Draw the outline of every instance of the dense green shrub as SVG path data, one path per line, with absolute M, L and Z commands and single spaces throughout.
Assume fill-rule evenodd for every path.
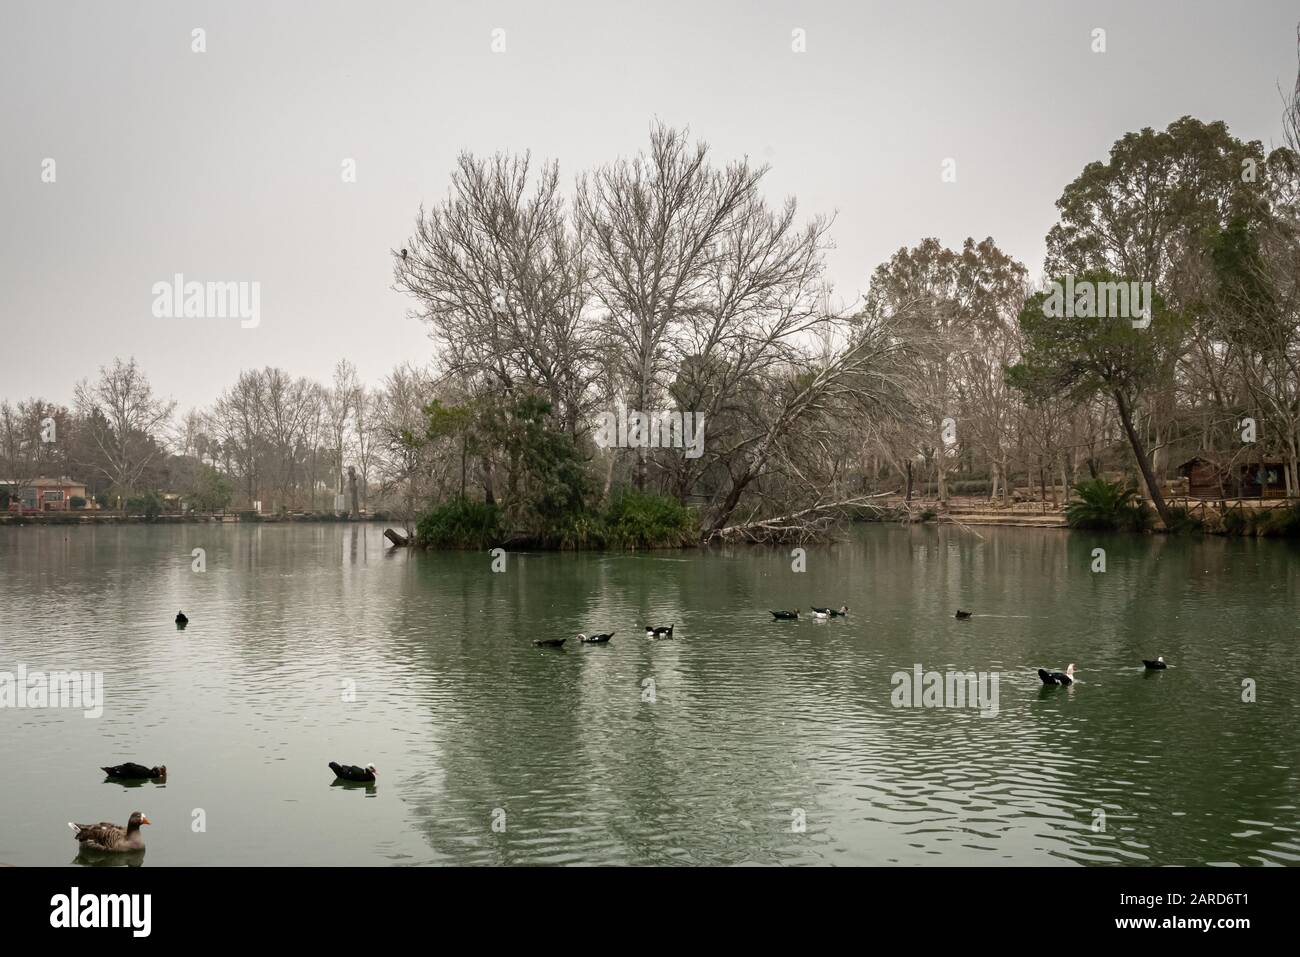
M 84 509 L 87 504 L 87 499 L 81 496 L 71 496 L 69 500 L 69 504 L 72 509 L 77 510 Z
M 1148 531 L 1154 522 L 1151 511 L 1134 490 L 1100 479 L 1079 482 L 1073 488 L 1078 497 L 1066 506 L 1067 523 L 1073 529 Z
M 501 522 L 499 512 L 495 506 L 463 498 L 457 498 L 428 512 L 419 519 L 416 529 L 416 543 L 427 548 L 483 548 L 499 544 L 502 536 Z
M 695 513 L 673 498 L 630 491 L 613 500 L 604 517 L 607 544 L 625 548 L 678 547 L 693 543 L 698 540 L 698 525 Z
M 241 523 L 246 522 L 257 522 L 261 520 L 260 514 L 254 510 L 243 510 L 238 512 L 238 518 Z
M 131 515 L 140 515 L 151 521 L 157 518 L 163 510 L 163 502 L 160 496 L 155 492 L 151 491 L 127 498 L 125 505 L 127 513 Z
M 636 548 L 681 547 L 698 543 L 699 531 L 696 513 L 672 498 L 629 491 L 616 498 L 602 514 L 578 508 L 570 510 L 548 510 L 546 522 L 517 532 L 532 547 L 564 549 Z M 425 513 L 417 522 L 415 543 L 427 548 L 484 548 L 502 544 L 512 530 L 499 508 L 476 501 L 458 498 Z M 535 521 L 540 517 L 534 511 L 529 517 Z
M 186 498 L 197 511 L 212 512 L 222 510 L 229 506 L 234 496 L 234 487 L 232 482 L 213 467 L 203 464 L 187 492 Z

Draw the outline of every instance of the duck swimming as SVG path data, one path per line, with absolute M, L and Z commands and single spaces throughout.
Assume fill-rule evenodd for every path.
M 372 782 L 376 781 L 377 769 L 372 764 L 364 767 L 344 765 L 331 761 L 328 766 L 335 772 L 337 778 L 348 781 L 365 782 Z
M 533 641 L 533 645 L 539 647 L 544 647 L 561 648 L 566 641 L 566 638 L 553 639 L 538 639 Z
M 68 825 L 75 833 L 76 839 L 85 849 L 110 852 L 127 852 L 143 850 L 145 846 L 140 829 L 142 825 L 148 825 L 152 823 L 143 812 L 137 811 L 132 813 L 125 828 L 107 821 L 96 824 L 79 824 L 68 821 Z
M 799 615 L 797 610 L 790 611 L 783 610 L 779 611 L 770 611 L 776 620 L 791 620 L 798 619 Z
M 1073 663 L 1070 663 L 1065 672 L 1049 672 L 1044 669 L 1039 669 L 1038 674 L 1044 685 L 1070 685 L 1074 683 L 1075 667 Z
M 646 637 L 658 639 L 672 639 L 675 625 L 671 625 L 666 627 L 653 627 L 646 625 Z
M 175 618 L 175 623 L 178 628 L 183 628 L 187 625 L 189 620 L 182 611 L 179 610 Z
M 167 770 L 165 766 L 159 766 L 151 768 L 132 762 L 127 762 L 116 766 L 105 766 L 101 767 L 107 776 L 114 778 L 140 780 L 145 779 L 166 779 Z
M 830 608 L 812 606 L 813 612 L 821 613 L 829 617 L 846 616 L 849 610 L 847 606 L 842 605 L 838 610 Z
M 1144 667 L 1149 670 L 1159 670 L 1166 669 L 1167 665 L 1162 656 L 1158 656 L 1156 660 L 1143 660 Z
M 968 611 L 959 610 L 956 611 L 955 618 L 960 620 L 964 620 L 968 619 L 972 617 L 972 613 Z
M 580 643 L 608 643 L 615 633 L 600 633 L 589 636 L 581 633 L 577 636 Z

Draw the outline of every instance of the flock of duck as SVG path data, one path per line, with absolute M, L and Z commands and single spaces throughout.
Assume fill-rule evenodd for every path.
M 125 826 L 109 822 L 90 824 L 67 822 L 81 848 L 86 851 L 106 853 L 125 853 L 142 852 L 145 848 L 141 827 L 152 823 L 143 811 L 134 811 Z M 165 765 L 150 767 L 133 762 L 117 765 L 100 767 L 110 781 L 166 781 L 167 769 Z M 378 771 L 372 763 L 365 766 L 347 765 L 332 761 L 327 764 L 335 775 L 336 782 L 375 783 Z M 189 618 L 179 610 L 174 621 L 179 631 L 189 624 Z
M 667 626 L 656 626 L 646 625 L 644 633 L 646 639 L 655 640 L 673 639 L 675 624 Z M 849 608 L 843 605 L 838 609 L 812 606 L 813 619 L 821 620 L 848 615 Z M 576 637 L 580 643 L 593 644 L 607 644 L 617 632 L 591 634 L 579 633 Z M 532 641 L 533 645 L 538 647 L 561 648 L 567 642 L 568 638 L 543 638 Z M 791 620 L 799 618 L 799 612 L 795 610 L 781 610 L 769 612 L 778 620 Z
M 92 824 L 68 823 L 82 848 L 98 852 L 123 853 L 143 851 L 145 846 L 140 828 L 151 823 L 145 812 L 137 811 L 132 813 L 125 826 L 107 822 Z M 150 767 L 131 762 L 101 767 L 110 780 L 166 780 L 167 770 L 165 765 Z M 335 774 L 336 782 L 375 783 L 378 771 L 372 763 L 364 766 L 347 765 L 332 761 L 327 764 Z M 1038 668 L 1038 675 L 1044 685 L 1073 685 L 1076 673 L 1075 665 L 1071 662 L 1063 672 Z M 838 608 L 811 606 L 814 621 L 848 616 L 848 606 L 842 605 Z M 645 638 L 653 640 L 673 639 L 674 624 L 667 626 L 645 626 Z M 586 644 L 606 644 L 615 636 L 615 632 L 576 635 L 578 642 Z M 798 620 L 800 616 L 798 609 L 769 611 L 775 620 Z M 1152 660 L 1142 659 L 1146 670 L 1162 670 L 1168 667 L 1162 655 Z M 566 638 L 533 640 L 534 646 L 560 648 L 566 643 Z M 190 619 L 179 610 L 175 619 L 176 628 L 184 630 Z M 954 617 L 959 620 L 969 620 L 974 613 L 958 609 Z
M 125 826 L 109 822 L 90 824 L 68 822 L 68 827 L 73 830 L 76 839 L 83 850 L 107 853 L 127 853 L 144 851 L 145 847 L 141 827 L 152 823 L 143 811 L 134 811 Z M 153 780 L 166 783 L 167 769 L 165 765 L 149 767 L 133 762 L 126 762 L 119 765 L 101 767 L 109 779 L 116 781 L 138 781 Z M 328 765 L 335 774 L 337 781 L 364 783 L 376 782 L 377 770 L 373 764 L 364 766 L 346 765 L 331 761 Z
M 1075 682 L 1076 668 L 1071 662 L 1064 671 L 1051 671 L 1042 668 L 1038 669 L 1038 675 L 1044 685 L 1071 685 Z M 846 617 L 850 611 L 847 605 L 842 605 L 837 609 L 829 607 L 809 606 L 814 620 L 823 621 L 837 617 Z M 645 625 L 645 635 L 647 639 L 673 639 L 674 625 L 659 627 Z M 604 644 L 609 642 L 616 632 L 588 635 L 580 632 L 576 637 L 580 643 Z M 800 620 L 800 614 L 798 609 L 769 610 L 774 619 L 779 621 Z M 562 648 L 568 638 L 542 638 L 532 641 L 538 647 Z M 1168 668 L 1162 655 L 1153 660 L 1142 659 L 1146 670 L 1160 670 Z M 957 609 L 954 616 L 957 620 L 970 620 L 974 614 L 967 610 Z

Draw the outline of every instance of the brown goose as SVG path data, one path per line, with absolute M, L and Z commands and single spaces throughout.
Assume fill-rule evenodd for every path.
M 107 822 L 95 824 L 79 824 L 68 821 L 68 826 L 75 831 L 77 841 L 85 848 L 93 850 L 113 852 L 127 852 L 143 850 L 145 846 L 140 830 L 141 826 L 151 824 L 147 816 L 142 812 L 136 811 L 131 814 L 126 827 Z

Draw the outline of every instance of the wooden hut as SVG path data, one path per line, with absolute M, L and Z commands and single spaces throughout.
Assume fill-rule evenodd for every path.
M 1245 462 L 1224 466 L 1204 456 L 1197 456 L 1179 466 L 1179 472 L 1188 482 L 1187 496 L 1192 499 L 1213 500 L 1228 498 L 1285 498 L 1285 468 L 1282 462 Z

